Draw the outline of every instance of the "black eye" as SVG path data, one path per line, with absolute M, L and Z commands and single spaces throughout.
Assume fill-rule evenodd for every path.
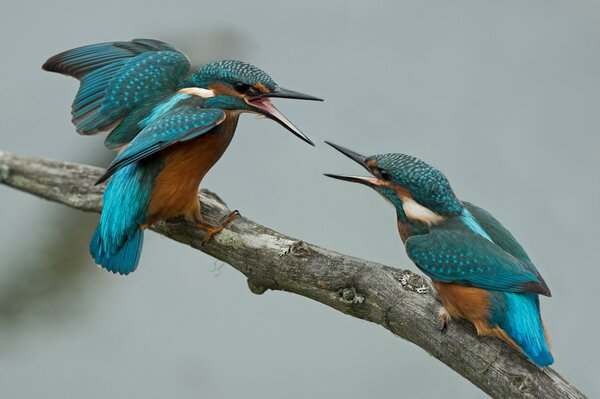
M 233 84 L 235 90 L 239 93 L 245 93 L 249 90 L 251 86 L 242 82 L 235 82 L 234 85 Z
M 385 170 L 381 169 L 379 169 L 379 174 L 382 180 L 386 180 L 384 181 L 390 180 L 391 177 L 389 173 Z

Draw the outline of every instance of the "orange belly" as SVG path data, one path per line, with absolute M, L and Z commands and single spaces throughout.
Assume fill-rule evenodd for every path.
M 489 295 L 486 290 L 472 287 L 467 287 L 455 284 L 433 281 L 434 286 L 438 292 L 446 310 L 451 317 L 460 317 L 469 320 L 486 320 L 489 315 Z
M 145 227 L 157 221 L 183 215 L 192 220 L 197 220 L 200 216 L 200 207 L 198 199 L 198 190 L 202 179 L 209 170 L 220 158 L 230 143 L 234 133 L 236 120 L 227 118 L 224 122 L 212 131 L 190 141 L 174 144 L 163 151 L 160 155 L 163 167 L 155 180 L 147 211 L 147 220 Z
M 491 327 L 487 321 L 490 313 L 490 294 L 485 290 L 479 288 L 462 286 L 457 284 L 448 283 L 444 283 L 433 280 L 433 283 L 440 296 L 444 307 L 449 316 L 453 318 L 462 318 L 471 322 L 476 328 L 478 335 L 488 335 L 500 337 L 514 347 L 520 350 L 517 344 L 507 335 L 505 331 L 498 327 Z

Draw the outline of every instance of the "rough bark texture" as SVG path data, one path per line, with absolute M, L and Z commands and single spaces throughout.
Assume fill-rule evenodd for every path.
M 226 229 L 216 236 L 205 246 L 200 245 L 205 232 L 182 220 L 157 223 L 152 229 L 165 236 L 191 246 L 231 265 L 247 277 L 250 290 L 256 294 L 262 294 L 268 289 L 292 292 L 315 300 L 351 316 L 379 324 L 394 334 L 419 346 L 480 388 L 494 398 L 585 398 L 583 394 L 550 368 L 541 369 L 531 363 L 521 354 L 498 339 L 477 337 L 472 326 L 464 322 L 452 322 L 444 335 L 440 332 L 437 313 L 440 303 L 428 280 L 417 274 L 340 254 L 284 235 L 240 216 Z M 94 182 L 103 172 L 101 168 L 13 155 L 0 151 L 0 183 L 70 207 L 90 212 L 100 212 L 103 186 L 94 186 Z M 217 194 L 202 190 L 200 196 L 203 206 L 203 214 L 211 221 L 217 221 L 229 211 Z

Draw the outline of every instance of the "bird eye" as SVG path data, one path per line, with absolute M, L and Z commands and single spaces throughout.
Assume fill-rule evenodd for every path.
M 242 82 L 235 82 L 234 85 L 234 89 L 239 93 L 245 93 L 249 90 L 251 86 Z
M 379 169 L 379 174 L 382 180 L 386 180 L 384 181 L 390 180 L 391 177 L 389 173 L 385 170 L 381 169 Z

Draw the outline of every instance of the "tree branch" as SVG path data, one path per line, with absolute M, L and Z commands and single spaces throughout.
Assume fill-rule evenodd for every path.
M 494 398 L 582 398 L 586 397 L 551 368 L 541 369 L 530 362 L 521 354 L 499 339 L 477 337 L 472 326 L 464 322 L 453 322 L 445 334 L 440 333 L 437 313 L 440 303 L 428 280 L 410 271 L 390 267 L 337 253 L 284 235 L 240 216 L 205 246 L 200 245 L 205 232 L 182 220 L 157 223 L 153 229 L 162 235 L 191 246 L 231 265 L 247 277 L 250 290 L 258 295 L 270 289 L 292 292 L 315 300 L 351 316 L 379 324 L 394 334 L 419 346 L 480 388 Z M 73 208 L 91 212 L 100 212 L 103 186 L 94 186 L 94 182 L 104 172 L 100 168 L 14 155 L 0 151 L 0 183 Z M 204 214 L 208 220 L 217 221 L 229 211 L 217 194 L 202 190 L 200 194 Z M 428 289 L 423 293 L 419 288 L 423 285 Z

